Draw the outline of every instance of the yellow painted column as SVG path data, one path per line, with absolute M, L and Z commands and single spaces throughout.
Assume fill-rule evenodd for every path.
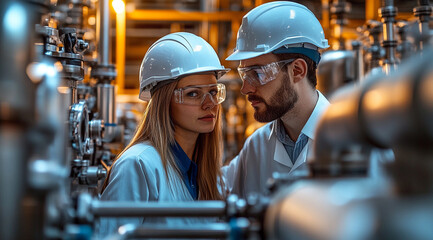
M 112 5 L 116 13 L 116 63 L 117 75 L 116 84 L 118 89 L 118 93 L 121 94 L 124 92 L 125 84 L 125 54 L 126 42 L 126 24 L 125 3 L 121 0 L 113 0 Z
M 378 10 L 381 6 L 381 1 L 379 0 L 366 0 L 365 12 L 366 16 L 366 20 L 376 20 L 380 21 L 379 15 L 378 14 Z

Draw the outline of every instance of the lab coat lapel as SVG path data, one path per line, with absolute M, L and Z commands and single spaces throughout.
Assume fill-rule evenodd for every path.
M 275 151 L 274 156 L 274 160 L 288 167 L 292 168 L 293 166 L 292 162 L 285 149 L 283 145 L 280 141 L 276 140 Z
M 294 166 L 290 171 L 290 173 L 294 171 L 300 166 L 304 163 L 306 162 L 309 147 L 312 143 L 312 140 L 310 139 L 308 139 L 308 141 L 299 155 L 296 161 Z

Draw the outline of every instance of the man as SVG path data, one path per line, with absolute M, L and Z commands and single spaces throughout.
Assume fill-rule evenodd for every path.
M 291 2 L 283 1 L 268 3 L 258 6 L 245 15 L 238 33 L 236 49 L 227 59 L 232 61 L 240 60 L 238 71 L 243 82 L 241 90 L 242 94 L 247 95 L 254 109 L 254 118 L 260 122 L 270 122 L 259 129 L 247 139 L 243 148 L 237 157 L 233 159 L 228 166 L 223 167 L 223 173 L 230 191 L 244 198 L 251 192 L 265 193 L 267 189 L 267 180 L 271 177 L 273 172 L 282 172 L 294 175 L 306 169 L 307 156 L 311 154 L 311 149 L 315 128 L 320 117 L 330 103 L 325 98 L 316 88 L 316 67 L 320 60 L 319 50 L 327 48 L 328 43 L 324 36 L 323 29 L 314 14 L 303 5 Z

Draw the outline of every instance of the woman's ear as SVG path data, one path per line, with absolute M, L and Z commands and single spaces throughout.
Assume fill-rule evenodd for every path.
M 308 66 L 305 60 L 301 58 L 297 58 L 291 65 L 292 67 L 293 79 L 294 83 L 295 83 L 301 80 L 307 76 L 308 68 Z

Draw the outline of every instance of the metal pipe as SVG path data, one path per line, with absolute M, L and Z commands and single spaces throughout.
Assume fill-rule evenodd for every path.
M 364 157 L 351 154 L 345 163 L 345 153 L 362 148 L 373 146 L 387 148 L 397 148 L 403 152 L 427 151 L 433 142 L 433 96 L 433 81 L 430 77 L 433 73 L 432 48 L 423 52 L 422 56 L 417 56 L 411 59 L 398 70 L 390 75 L 378 74 L 372 75 L 365 80 L 365 84 L 358 88 L 347 88 L 336 94 L 333 104 L 329 107 L 322 117 L 317 129 L 314 153 L 317 158 L 311 165 L 313 171 L 330 175 L 336 175 L 346 170 L 353 171 L 362 166 Z M 427 181 L 419 177 L 419 184 L 425 186 L 424 191 L 432 191 L 433 187 L 430 186 L 433 180 Z M 415 172 L 420 167 L 413 167 L 409 172 L 412 179 L 417 179 Z M 400 152 L 396 152 L 396 158 L 406 162 L 407 158 L 398 156 Z
M 382 65 L 384 69 L 385 73 L 389 74 L 392 70 L 396 69 L 397 59 L 395 55 L 395 52 L 397 45 L 393 28 L 395 21 L 395 17 L 397 14 L 397 9 L 394 5 L 394 0 L 383 0 L 383 7 L 379 9 L 379 14 L 382 19 L 383 25 L 383 38 L 382 45 L 385 50 L 386 54 L 385 58 Z
M 123 226 L 119 228 L 119 235 L 116 239 L 122 239 L 153 238 L 172 238 L 195 239 L 200 238 L 223 239 L 228 238 L 231 232 L 231 228 L 229 224 L 225 223 L 209 223 L 205 224 L 194 224 L 194 226 L 189 225 L 179 226 L 173 226 L 167 227 L 166 225 L 154 224 L 149 224 L 143 225 L 139 227 L 128 225 Z
M 354 211 L 359 206 L 361 201 L 365 201 L 383 196 L 389 196 L 390 192 L 386 185 L 378 185 L 377 182 L 366 178 L 350 178 L 352 179 L 312 180 L 306 180 L 298 181 L 287 187 L 274 196 L 264 218 L 264 225 L 265 239 L 331 240 L 356 239 L 381 239 L 379 238 L 368 238 L 369 234 L 374 230 L 374 222 L 368 222 L 371 212 Z
M 30 61 L 33 50 L 34 26 L 35 14 L 39 9 L 29 5 L 24 1 L 2 0 L 0 4 L 0 21 L 2 25 L 0 29 L 0 70 L 1 74 L 0 79 L 0 224 L 0 239 L 9 239 L 14 240 L 21 239 L 22 233 L 31 226 L 25 225 L 22 206 L 27 183 L 26 164 L 30 156 L 30 145 L 28 139 L 29 129 L 34 120 L 34 103 L 35 87 L 26 74 L 26 67 Z M 37 239 L 42 237 L 35 232 L 33 237 Z
M 429 25 L 430 17 L 432 13 L 432 6 L 430 6 L 430 4 L 429 0 L 419 0 L 418 2 L 419 6 L 414 8 L 413 10 L 414 16 L 419 18 L 418 23 L 419 21 L 418 26 L 420 34 L 419 39 L 417 39 L 417 46 L 418 50 L 422 50 L 424 47 L 424 43 L 428 42 L 428 40 L 430 36 L 430 30 Z
M 110 34 L 110 21 L 109 0 L 99 0 L 99 6 L 97 9 L 97 23 L 96 28 L 98 51 L 98 64 L 104 66 L 108 66 L 110 63 L 110 40 L 109 42 Z
M 156 202 L 122 202 L 96 201 L 91 204 L 90 210 L 95 216 L 104 217 L 121 217 L 119 216 L 128 217 L 194 217 L 224 216 L 226 213 L 226 203 L 223 201 L 213 201 L 191 202 L 172 203 Z
M 364 57 L 363 50 L 361 42 L 357 41 L 352 41 L 352 47 L 354 54 L 354 80 L 358 82 L 362 82 L 365 74 L 364 73 Z
M 334 51 L 328 51 L 323 54 L 322 58 L 317 70 L 318 84 L 317 88 L 326 96 L 329 97 L 335 90 L 348 83 L 352 82 L 356 80 L 355 75 L 355 56 L 354 51 L 338 50 Z
M 336 179 L 327 181 L 321 180 L 299 181 L 275 195 L 264 219 L 265 239 L 329 240 L 360 239 L 433 239 L 433 232 L 431 228 L 433 218 L 432 195 L 427 195 L 398 198 L 392 194 L 392 186 L 378 185 L 376 181 L 365 179 Z
M 97 86 L 97 107 L 99 114 L 99 118 L 104 121 L 104 131 L 103 142 L 111 142 L 115 138 L 116 132 L 117 121 L 116 116 L 115 91 L 115 86 L 107 83 L 98 83 Z
M 378 71 L 376 69 L 380 68 L 380 60 L 382 57 L 382 49 L 379 38 L 382 33 L 382 28 L 383 30 L 382 24 L 381 22 L 373 20 L 369 20 L 368 22 L 367 20 L 367 27 L 366 25 L 371 40 L 372 40 L 371 46 L 368 50 L 371 56 L 370 60 L 367 65 L 368 70 L 367 72 L 374 72 Z

